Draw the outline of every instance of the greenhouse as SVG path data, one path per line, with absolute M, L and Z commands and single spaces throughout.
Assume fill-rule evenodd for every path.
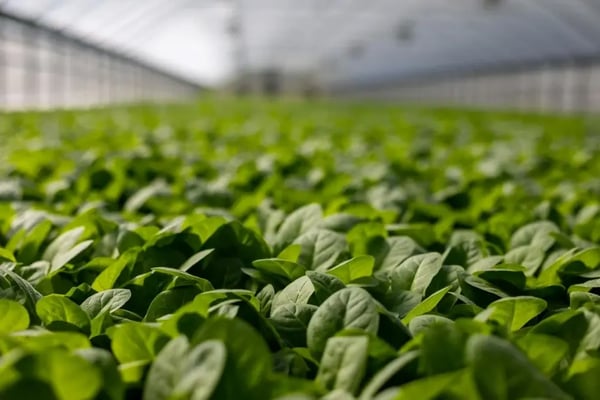
M 0 0 L 0 400 L 508 400 L 519 399 L 596 400 L 600 389 L 600 0 L 105 0 Z

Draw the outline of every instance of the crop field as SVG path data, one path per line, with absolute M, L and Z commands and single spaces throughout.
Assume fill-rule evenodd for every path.
M 150 400 L 327 399 L 429 400 L 596 399 L 600 396 L 600 123 L 584 117 L 557 117 L 395 107 L 390 105 L 214 100 L 182 105 L 126 107 L 102 110 L 7 114 L 0 116 L 0 400 Z

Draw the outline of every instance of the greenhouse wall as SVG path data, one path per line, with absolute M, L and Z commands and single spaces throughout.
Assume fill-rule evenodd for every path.
M 600 112 L 600 63 L 587 63 L 579 65 L 545 66 L 501 72 L 479 72 L 473 75 L 439 77 L 434 79 L 412 80 L 387 85 L 383 87 L 366 88 L 343 93 L 343 96 L 433 104 L 448 105 L 471 106 L 500 109 L 517 109 L 527 111 L 566 112 Z
M 43 26 L 31 20 L 0 12 L 0 109 L 34 109 L 76 107 L 152 100 L 161 101 L 185 99 L 196 95 L 200 88 L 193 83 L 138 61 L 126 55 L 115 52 L 60 31 Z

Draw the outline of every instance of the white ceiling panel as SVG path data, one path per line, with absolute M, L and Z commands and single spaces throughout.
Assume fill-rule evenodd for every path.
M 485 0 L 146 0 L 0 0 L 0 7 L 119 50 L 203 83 L 220 83 L 240 69 L 280 68 L 286 70 L 305 70 L 317 73 L 322 80 L 344 86 L 427 75 L 442 71 L 457 72 L 504 65 L 562 59 L 600 56 L 600 0 L 500 0 L 495 7 L 484 7 Z M 412 36 L 402 41 L 397 38 L 400 25 L 412 26 Z

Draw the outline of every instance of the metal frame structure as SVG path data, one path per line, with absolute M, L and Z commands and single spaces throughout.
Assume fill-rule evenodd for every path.
M 196 95 L 202 88 L 197 84 L 174 74 L 161 70 L 131 56 L 75 36 L 63 29 L 51 28 L 39 22 L 39 18 L 25 18 L 0 10 L 0 109 L 22 109 L 90 106 L 130 102 L 157 100 L 163 101 L 177 100 Z

